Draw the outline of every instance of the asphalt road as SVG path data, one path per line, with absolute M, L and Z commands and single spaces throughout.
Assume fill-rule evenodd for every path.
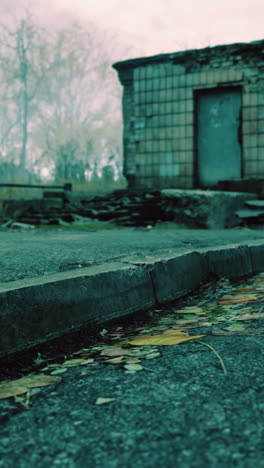
M 225 363 L 227 371 L 225 375 L 218 359 L 212 351 L 198 343 L 190 342 L 179 345 L 159 347 L 160 356 L 142 363 L 148 369 L 132 374 L 125 373 L 122 366 L 102 364 L 92 367 L 87 375 L 81 374 L 85 366 L 69 368 L 60 384 L 31 390 L 30 406 L 26 410 L 22 404 L 11 399 L 0 401 L 1 432 L 0 447 L 1 455 L 0 468 L 52 468 L 58 466 L 65 468 L 212 468 L 264 468 L 264 406 L 263 399 L 264 377 L 264 336 L 256 332 L 263 330 L 263 319 L 253 323 L 256 334 L 251 336 L 206 336 L 201 340 L 214 347 Z M 114 398 L 110 403 L 96 405 L 97 398 Z M 259 302 L 254 305 L 257 313 L 264 304 Z M 205 333 L 204 329 L 196 328 L 193 333 Z M 62 347 L 60 353 L 66 355 L 68 350 Z M 79 347 L 86 343 L 80 340 Z M 189 305 L 193 303 L 189 297 Z
M 263 239 L 263 230 L 246 230 L 242 228 L 221 230 L 196 230 L 175 228 L 172 224 L 161 228 L 154 228 L 149 231 L 131 228 L 127 228 L 112 230 L 100 230 L 93 232 L 63 230 L 23 232 L 5 231 L 0 231 L 0 282 L 5 282 L 52 273 L 69 270 L 109 261 L 135 253 L 149 255 L 160 250 L 174 250 L 182 251 L 188 249 L 234 243 L 259 239 Z

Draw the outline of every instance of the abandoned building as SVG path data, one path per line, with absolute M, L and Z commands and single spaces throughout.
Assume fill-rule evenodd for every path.
M 123 95 L 124 147 L 124 172 L 129 184 L 130 188 L 205 188 L 214 187 L 220 181 L 264 177 L 264 40 L 250 43 L 240 43 L 159 55 L 123 61 L 114 64 L 124 89 Z

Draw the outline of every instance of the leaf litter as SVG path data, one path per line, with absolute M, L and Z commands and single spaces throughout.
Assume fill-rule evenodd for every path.
M 57 384 L 61 382 L 62 378 L 60 377 L 48 375 L 42 373 L 40 374 L 30 374 L 26 376 L 10 381 L 5 381 L 0 383 L 0 399 L 23 394 L 23 393 L 27 393 L 30 388 L 47 386 Z
M 199 305 L 171 306 L 164 306 L 164 308 L 152 310 L 148 315 L 149 321 L 142 326 L 118 327 L 111 329 L 103 329 L 101 333 L 101 343 L 87 347 L 83 347 L 79 350 L 72 353 L 59 362 L 52 362 L 42 368 L 42 373 L 29 375 L 0 383 L 0 399 L 13 397 L 26 407 L 30 404 L 27 401 L 30 388 L 59 384 L 63 380 L 59 375 L 67 372 L 68 368 L 81 367 L 80 376 L 90 376 L 94 366 L 102 364 L 112 365 L 123 369 L 127 373 L 135 373 L 143 370 L 156 372 L 155 370 L 144 367 L 141 360 L 157 359 L 160 355 L 159 347 L 177 345 L 191 341 L 207 346 L 218 358 L 225 374 L 226 370 L 222 359 L 213 347 L 198 339 L 208 335 L 231 336 L 238 335 L 247 336 L 264 334 L 264 328 L 247 328 L 248 323 L 264 318 L 261 308 L 256 314 L 256 305 L 264 300 L 264 273 L 251 278 L 246 286 L 223 288 L 223 293 L 214 298 L 210 297 L 210 288 L 212 284 L 204 285 L 203 291 L 204 295 L 199 300 Z M 115 400 L 111 398 L 98 398 L 96 404 L 102 404 Z M 189 330 L 203 328 L 203 334 L 190 335 Z M 46 362 L 42 356 L 38 355 L 38 363 Z M 194 294 L 189 299 L 193 300 Z M 43 372 L 50 372 L 44 375 Z

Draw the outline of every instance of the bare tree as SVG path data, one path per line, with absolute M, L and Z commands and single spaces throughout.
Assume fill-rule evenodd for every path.
M 56 75 L 50 75 L 50 79 L 46 81 L 45 99 L 42 104 L 42 114 L 39 120 L 39 129 L 38 136 L 43 142 L 43 156 L 47 157 L 56 158 L 56 167 L 65 167 L 65 148 L 69 147 L 73 167 L 78 163 L 83 170 L 98 166 L 98 160 L 102 160 L 109 155 L 119 149 L 121 121 L 120 104 L 121 100 L 120 91 L 115 74 L 111 67 L 111 58 L 108 45 L 93 24 L 85 28 L 76 23 L 58 32 L 54 46 L 54 53 L 60 66 L 56 68 Z M 109 138 L 109 148 L 106 142 L 107 134 Z M 60 157 L 64 161 L 59 161 Z
M 8 27 L 3 25 L 0 26 L 0 53 L 1 81 L 4 86 L 0 99 L 5 113 L 8 117 L 4 130 L 1 134 L 1 144 L 3 146 L 12 139 L 12 141 L 20 146 L 19 162 L 21 169 L 25 170 L 27 163 L 27 151 L 30 127 L 30 122 L 36 113 L 38 115 L 38 109 L 41 99 L 41 90 L 44 82 L 55 67 L 54 57 L 51 53 L 51 42 L 47 41 L 45 31 L 38 25 L 34 21 L 30 14 L 26 14 L 22 19 Z M 2 125 L 4 120 L 2 116 Z
M 0 26 L 0 156 L 19 163 L 21 170 L 25 170 L 28 165 L 53 169 L 57 177 L 66 178 L 75 176 L 80 180 L 87 169 L 101 172 L 102 165 L 120 165 L 121 155 L 121 88 L 111 65 L 116 57 L 112 57 L 113 49 L 120 48 L 120 59 L 126 48 L 119 44 L 118 39 L 106 34 L 92 24 L 81 26 L 78 22 L 63 28 L 53 29 L 41 26 L 29 12 L 18 20 Z

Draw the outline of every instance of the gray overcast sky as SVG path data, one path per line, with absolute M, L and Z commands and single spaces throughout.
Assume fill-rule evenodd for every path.
M 189 48 L 196 48 L 219 44 L 243 41 L 247 42 L 264 38 L 264 0 L 28 0 L 38 11 L 42 17 L 53 23 L 58 23 L 64 18 L 75 17 L 83 21 L 92 20 L 102 27 L 111 29 L 123 37 L 126 44 L 134 47 L 134 55 L 150 55 L 162 52 L 172 52 Z M 12 11 L 16 10 L 15 7 L 27 0 L 12 0 Z M 10 0 L 0 0 L 0 13 L 5 5 L 10 5 Z
M 53 5 L 83 19 L 90 18 L 104 26 L 109 26 L 124 35 L 129 43 L 133 44 L 145 54 L 155 54 L 161 52 L 171 52 L 182 49 L 240 41 L 251 41 L 264 38 L 264 0 L 53 0 Z

